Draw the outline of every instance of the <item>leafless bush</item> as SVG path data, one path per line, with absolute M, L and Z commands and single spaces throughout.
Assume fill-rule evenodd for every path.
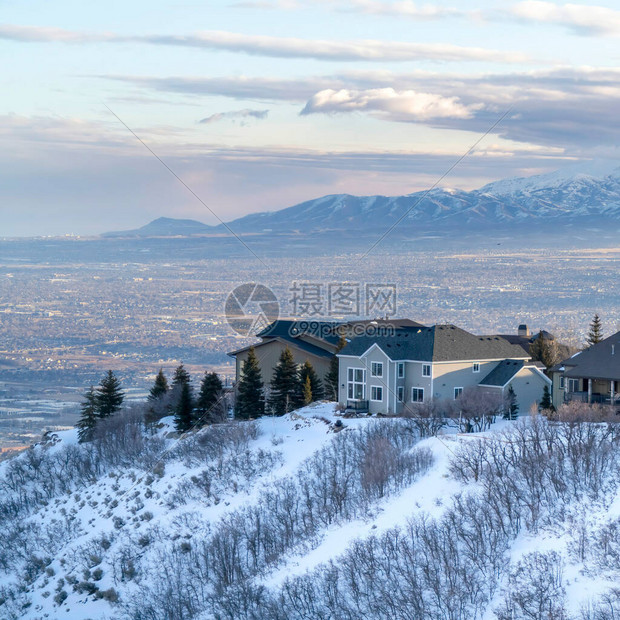
M 411 419 L 420 437 L 428 437 L 437 435 L 442 428 L 447 424 L 449 418 L 453 416 L 453 407 L 451 402 L 439 401 L 434 399 L 418 403 L 408 403 L 404 405 L 403 413 L 403 417 Z
M 458 422 L 461 432 L 480 432 L 488 429 L 495 420 L 498 415 L 502 415 L 507 406 L 506 398 L 497 390 L 490 391 L 476 386 L 464 388 L 462 393 L 456 400 L 454 412 L 454 417 Z
M 563 560 L 558 553 L 553 551 L 545 553 L 534 552 L 526 555 L 510 572 L 503 602 L 500 608 L 495 611 L 495 615 L 498 620 L 539 620 L 546 618 L 557 620 L 568 620 L 568 615 L 565 608 L 565 589 L 563 583 Z
M 587 422 L 604 423 L 616 423 L 620 424 L 620 416 L 617 415 L 615 408 L 608 405 L 592 404 L 579 401 L 571 401 L 561 405 L 554 411 L 549 411 L 547 415 L 550 420 L 571 423 Z

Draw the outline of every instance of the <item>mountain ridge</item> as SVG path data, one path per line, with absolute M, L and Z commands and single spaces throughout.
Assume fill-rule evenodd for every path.
M 491 229 L 520 224 L 524 225 L 570 223 L 604 226 L 610 220 L 620 222 L 620 162 L 592 162 L 577 164 L 546 174 L 498 180 L 475 190 L 437 188 L 396 196 L 358 196 L 350 194 L 332 194 L 313 199 L 279 210 L 249 214 L 224 224 L 210 226 L 194 220 L 176 220 L 172 218 L 160 218 L 136 230 L 104 234 L 104 236 L 158 236 L 223 234 L 230 229 L 239 234 L 310 234 L 342 232 L 353 233 L 398 226 L 403 232 L 428 231 L 443 229 Z

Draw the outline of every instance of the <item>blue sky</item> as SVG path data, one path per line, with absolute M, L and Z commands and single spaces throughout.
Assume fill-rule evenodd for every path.
M 157 0 L 96 3 L 0 0 L 0 58 L 2 62 L 0 112 L 0 202 L 3 211 L 1 236 L 77 233 L 88 234 L 139 226 L 159 216 L 188 217 L 214 224 L 218 221 L 181 186 L 110 111 L 108 107 L 159 156 L 225 221 L 256 211 L 278 209 L 327 193 L 403 194 L 429 187 L 508 110 L 508 115 L 441 184 L 469 189 L 496 179 L 552 170 L 580 159 L 619 157 L 620 10 L 611 2 L 590 5 L 543 1 L 418 3 L 405 0 L 247 0 L 165 3 Z

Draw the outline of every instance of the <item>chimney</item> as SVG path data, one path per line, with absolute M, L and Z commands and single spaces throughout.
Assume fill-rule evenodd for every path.
M 523 337 L 529 337 L 530 335 L 530 331 L 527 325 L 525 324 L 520 324 L 518 327 L 518 336 Z

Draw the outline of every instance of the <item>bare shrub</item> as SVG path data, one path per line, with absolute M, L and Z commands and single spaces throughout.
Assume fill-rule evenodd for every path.
M 453 407 L 451 402 L 440 401 L 433 399 L 419 403 L 405 403 L 403 411 L 403 417 L 411 419 L 417 431 L 422 438 L 437 435 L 442 428 L 447 424 L 448 420 L 453 414 Z
M 472 386 L 464 389 L 460 396 L 456 399 L 454 413 L 454 417 L 457 422 L 461 432 L 480 432 L 488 429 L 496 419 L 498 415 L 502 415 L 507 406 L 506 398 L 497 390 L 490 391 L 476 386 Z

